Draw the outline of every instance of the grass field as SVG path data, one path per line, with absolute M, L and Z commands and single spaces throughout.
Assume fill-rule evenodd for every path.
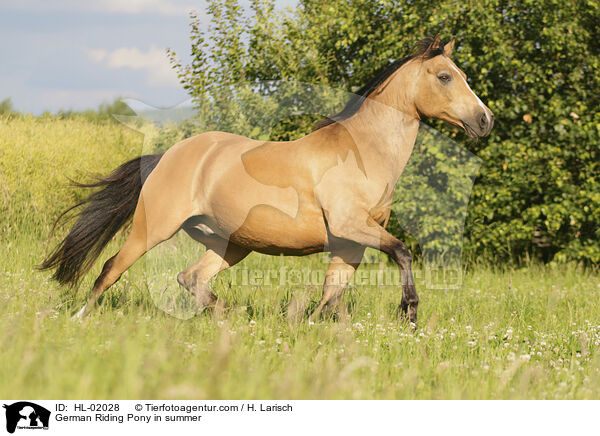
M 58 228 L 56 236 L 48 237 L 53 217 L 79 194 L 64 186 L 64 175 L 75 177 L 85 172 L 103 172 L 141 151 L 141 136 L 116 125 L 96 125 L 83 120 L 40 120 L 32 119 L 0 120 L 0 331 L 0 398 L 122 398 L 237 399 L 241 398 L 434 399 L 542 398 L 549 399 L 600 398 L 600 274 L 573 265 L 539 266 L 516 269 L 470 264 L 460 290 L 425 290 L 421 282 L 420 322 L 415 331 L 394 317 L 400 294 L 395 288 L 370 284 L 351 287 L 343 298 L 350 316 L 309 323 L 306 317 L 289 323 L 286 312 L 292 299 L 308 312 L 321 296 L 318 284 L 239 284 L 244 272 L 325 271 L 324 254 L 297 259 L 252 255 L 232 271 L 219 275 L 212 289 L 232 307 L 222 318 L 204 314 L 195 316 L 184 306 L 173 317 L 163 310 L 179 291 L 175 279 L 177 272 L 200 255 L 201 247 L 180 236 L 159 247 L 134 267 L 107 294 L 101 307 L 82 323 L 70 321 L 71 313 L 81 306 L 102 262 L 87 276 L 77 291 L 60 288 L 34 267 L 66 229 Z M 372 252 L 368 256 L 376 261 L 360 268 L 391 271 L 395 268 Z M 106 251 L 104 258 L 118 248 L 118 239 Z

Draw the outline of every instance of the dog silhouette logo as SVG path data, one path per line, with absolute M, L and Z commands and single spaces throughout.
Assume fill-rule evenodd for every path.
M 3 406 L 6 410 L 6 428 L 9 433 L 14 433 L 16 429 L 48 429 L 50 416 L 51 412 L 45 408 L 34 403 L 23 401 Z

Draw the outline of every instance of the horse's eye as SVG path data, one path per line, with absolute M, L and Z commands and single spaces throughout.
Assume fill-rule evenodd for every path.
M 451 76 L 449 74 L 443 73 L 438 76 L 439 80 L 443 83 L 447 83 L 451 80 Z

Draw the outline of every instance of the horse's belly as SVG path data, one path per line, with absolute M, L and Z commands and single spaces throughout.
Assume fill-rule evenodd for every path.
M 302 255 L 322 251 L 327 242 L 327 231 L 322 215 L 312 211 L 300 209 L 299 213 L 294 218 L 278 209 L 267 205 L 257 205 L 250 210 L 242 225 L 237 228 L 230 228 L 225 232 L 231 242 L 236 244 L 262 253 L 271 254 Z

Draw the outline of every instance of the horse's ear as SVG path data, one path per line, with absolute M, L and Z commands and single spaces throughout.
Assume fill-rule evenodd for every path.
M 426 51 L 429 52 L 434 50 L 438 50 L 440 47 L 440 33 L 438 33 L 433 40 L 429 46 Z
M 451 57 L 452 52 L 455 44 L 455 37 L 453 36 L 451 40 L 447 43 L 444 46 L 443 50 L 446 57 Z

